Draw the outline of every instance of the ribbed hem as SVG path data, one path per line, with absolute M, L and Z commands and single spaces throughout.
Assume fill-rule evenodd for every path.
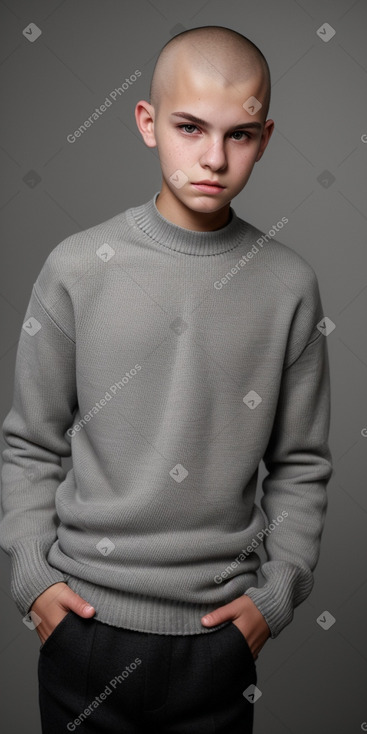
M 17 542 L 14 546 L 9 549 L 9 554 L 12 560 L 11 573 L 11 593 L 17 607 L 24 617 L 28 614 L 31 606 L 37 597 L 50 586 L 58 582 L 62 582 L 66 583 L 67 575 L 52 566 L 45 560 L 50 546 L 50 542 L 33 541 Z
M 295 607 L 303 601 L 311 592 L 314 581 L 311 571 L 286 561 L 271 561 L 263 564 L 261 571 L 267 581 L 261 588 L 249 587 L 245 593 L 252 600 L 264 617 L 271 631 L 271 638 L 277 637 L 282 630 L 292 621 Z
M 104 623 L 137 631 L 166 635 L 189 635 L 213 632 L 227 625 L 228 620 L 222 624 L 210 627 L 204 627 L 200 621 L 202 617 L 228 602 L 223 601 L 209 604 L 195 604 L 136 594 L 130 594 L 126 592 L 99 586 L 67 574 L 67 582 L 70 588 L 94 607 L 97 613 L 92 617 Z M 253 574 L 245 574 L 244 579 L 244 584 L 252 584 L 257 576 Z
M 137 207 L 131 208 L 126 211 L 126 217 L 131 226 L 137 227 L 149 237 L 155 245 L 161 249 L 165 247 L 189 255 L 204 256 L 217 255 L 230 251 L 242 244 L 249 225 L 235 214 L 234 208 L 230 207 L 230 220 L 228 224 L 217 230 L 200 232 L 202 231 L 190 230 L 176 225 L 161 215 L 156 206 L 156 201 L 159 191 L 154 194 L 152 199 L 146 203 Z

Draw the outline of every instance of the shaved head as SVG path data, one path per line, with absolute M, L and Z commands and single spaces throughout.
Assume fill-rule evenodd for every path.
M 204 75 L 214 80 L 224 88 L 231 86 L 235 87 L 255 77 L 261 81 L 261 100 L 265 121 L 270 103 L 270 72 L 266 59 L 256 45 L 243 35 L 231 29 L 220 26 L 205 26 L 187 30 L 175 36 L 163 46 L 155 65 L 150 86 L 150 103 L 154 108 L 157 116 L 164 96 L 171 96 L 174 92 L 180 70 L 191 68 L 195 74 Z

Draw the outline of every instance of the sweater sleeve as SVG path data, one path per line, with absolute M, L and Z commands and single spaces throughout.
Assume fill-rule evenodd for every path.
M 263 615 L 269 626 L 272 639 L 293 619 L 294 608 L 307 598 L 312 589 L 314 581 L 313 572 L 318 561 L 327 505 L 326 487 L 333 472 L 331 455 L 328 444 L 330 417 L 330 377 L 326 337 L 315 327 L 323 318 L 321 301 L 316 277 L 313 272 L 312 282 L 308 297 L 298 304 L 291 328 L 274 424 L 263 459 L 268 473 L 263 481 L 261 504 L 268 522 L 265 531 L 264 543 L 267 559 L 260 569 L 266 581 L 261 588 L 251 587 L 246 592 Z M 283 521 L 276 521 L 283 514 Z
M 55 504 L 56 489 L 67 474 L 61 466 L 61 457 L 71 456 L 70 443 L 64 434 L 71 424 L 76 407 L 75 342 L 54 319 L 37 291 L 36 282 L 33 287 L 18 344 L 15 369 L 13 404 L 3 423 L 3 434 L 7 446 L 3 452 L 2 481 L 2 518 L 0 522 L 0 546 L 11 557 L 11 594 L 21 614 L 26 615 L 35 599 L 48 587 L 58 582 L 66 582 L 65 575 L 47 563 L 47 554 L 57 535 L 57 516 Z M 48 262 L 42 273 L 48 269 Z

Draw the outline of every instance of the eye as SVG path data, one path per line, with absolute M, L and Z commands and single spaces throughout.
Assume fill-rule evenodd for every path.
M 182 124 L 178 126 L 180 129 L 187 128 L 191 128 L 198 129 L 195 125 L 191 124 Z
M 245 131 L 243 131 L 237 130 L 232 133 L 232 135 L 237 135 L 237 134 L 246 136 L 246 138 L 251 139 L 251 135 Z M 240 140 L 243 140 L 245 138 L 240 138 Z
M 187 123 L 186 124 L 182 124 L 178 125 L 178 128 L 184 130 L 186 134 L 191 135 L 195 130 L 199 130 L 199 129 L 196 125 Z M 239 142 L 244 140 L 245 139 L 251 139 L 251 135 L 247 132 L 246 131 L 236 130 L 231 134 L 232 136 L 237 135 L 244 136 L 246 137 L 242 137 L 235 139 Z M 187 128 L 191 128 L 191 130 L 187 130 Z

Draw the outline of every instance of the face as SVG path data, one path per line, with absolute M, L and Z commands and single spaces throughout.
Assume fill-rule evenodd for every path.
M 185 65 L 175 81 L 174 90 L 163 98 L 157 115 L 153 106 L 146 102 L 138 103 L 135 110 L 137 124 L 147 145 L 151 147 L 157 146 L 162 172 L 162 189 L 157 200 L 157 206 L 163 215 L 182 226 L 206 227 L 210 221 L 224 225 L 228 219 L 230 201 L 245 187 L 255 164 L 261 157 L 269 140 L 274 124 L 272 120 L 264 121 L 261 108 L 253 115 L 242 106 L 251 96 L 260 101 L 265 98 L 262 78 L 255 77 L 248 81 L 225 87 L 216 80 L 193 71 Z M 220 188 L 210 187 L 198 188 L 197 183 L 204 180 L 218 183 Z

